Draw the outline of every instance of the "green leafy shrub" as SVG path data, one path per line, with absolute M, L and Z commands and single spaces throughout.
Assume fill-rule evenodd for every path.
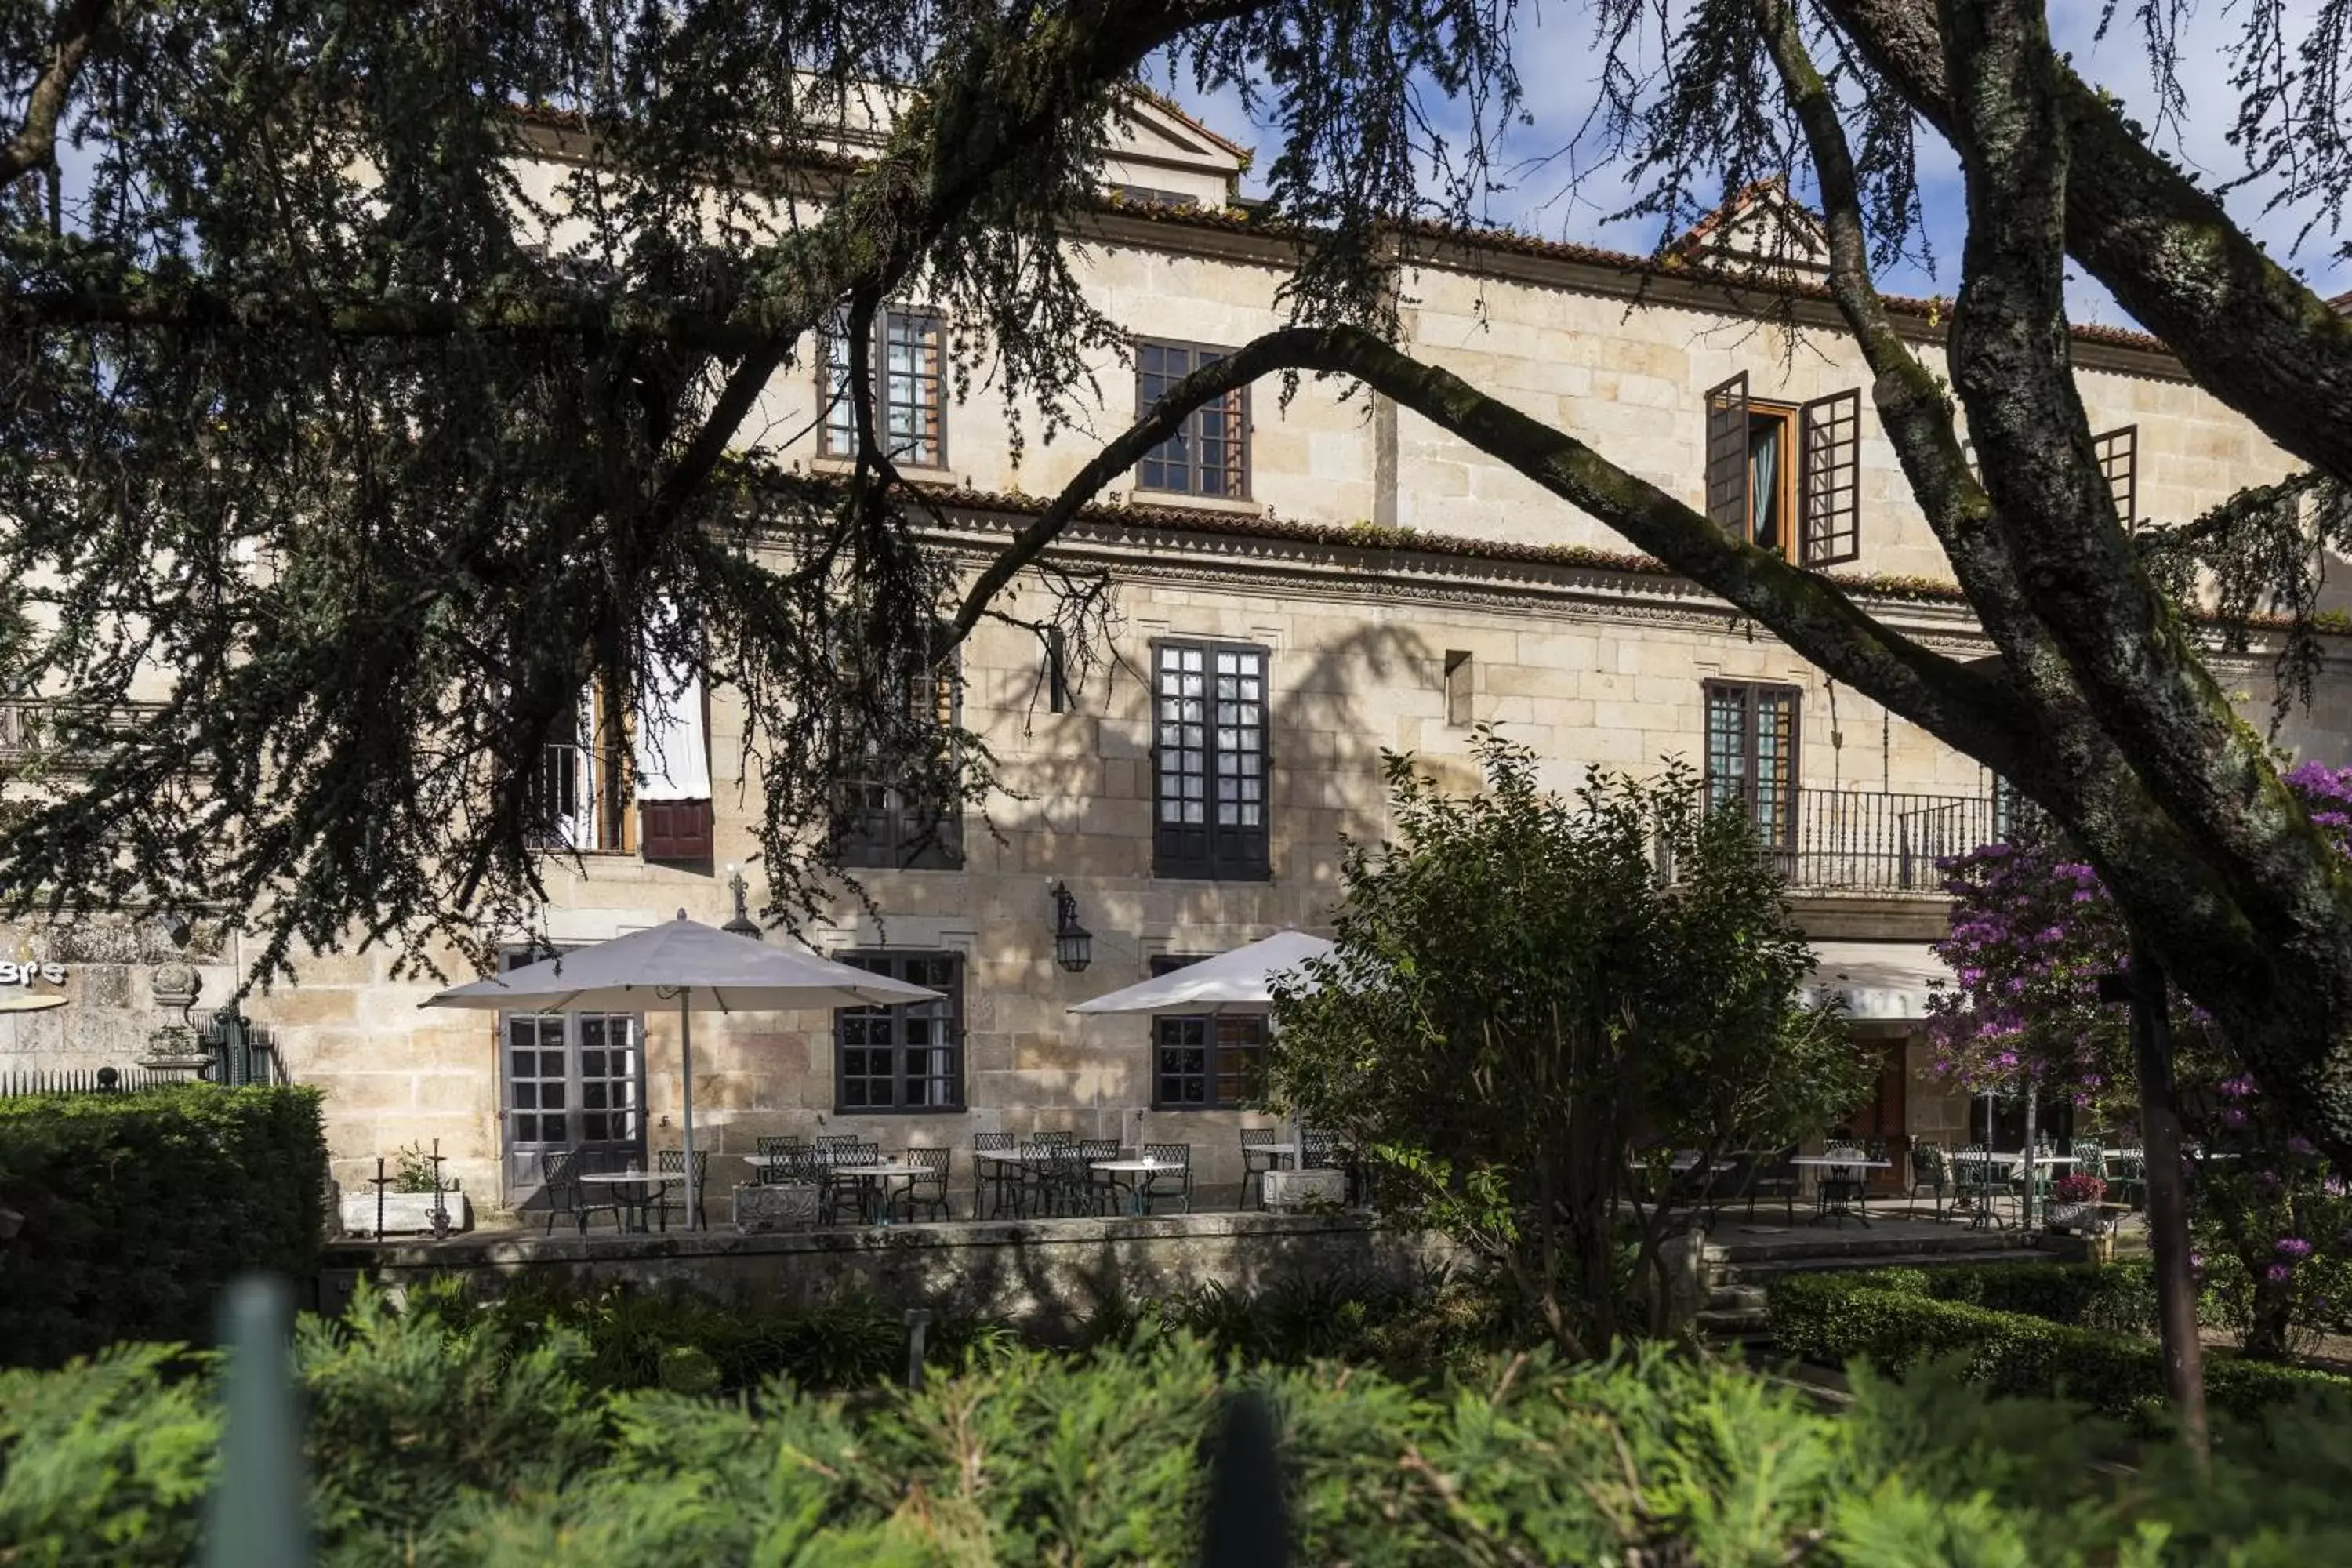
M 36 1096 L 0 1100 L 0 1205 L 24 1215 L 22 1231 L 0 1251 L 0 1363 L 44 1366 L 125 1340 L 207 1340 L 213 1305 L 223 1285 L 239 1272 L 264 1268 L 300 1281 L 314 1279 L 323 1226 L 326 1158 L 318 1093 L 306 1088 L 189 1085 L 129 1094 Z
M 1188 1564 L 1195 1560 L 1208 1445 L 1222 1399 L 1238 1386 L 1262 1391 L 1276 1415 L 1298 1563 L 1391 1568 L 1426 1563 L 1993 1564 L 2063 1568 L 2352 1561 L 2352 1530 L 2339 1504 L 2352 1479 L 2352 1424 L 2280 1411 L 2262 1428 L 2224 1426 L 2211 1486 L 2193 1485 L 2168 1444 L 2144 1445 L 2139 1476 L 2091 1463 L 2121 1451 L 2122 1428 L 2050 1400 L 1990 1400 L 1953 1365 L 1923 1365 L 1898 1382 L 1861 1368 L 1843 1416 L 1742 1370 L 1650 1349 L 1598 1363 L 1565 1364 L 1540 1352 L 1423 1388 L 1340 1363 L 1238 1370 L 1196 1338 L 1143 1330 L 1128 1344 L 1075 1355 L 1023 1349 L 916 1394 L 817 1396 L 775 1380 L 747 1400 L 653 1389 L 603 1393 L 581 1381 L 585 1345 L 567 1329 L 547 1329 L 531 1349 L 480 1314 L 460 1325 L 438 1310 L 399 1313 L 362 1294 L 343 1323 L 304 1322 L 296 1344 L 320 1562 L 458 1568 L 639 1568 L 644 1563 L 913 1568 L 985 1563 Z M 169 1347 L 137 1347 L 53 1372 L 0 1373 L 0 1552 L 10 1562 L 161 1568 L 190 1560 L 217 1429 L 210 1359 L 174 1378 Z
M 2000 1394 L 2063 1396 L 2146 1426 L 2161 1422 L 2165 1385 L 2159 1348 L 2148 1338 L 2080 1327 L 2050 1318 L 1937 1298 L 1929 1288 L 1976 1270 L 1891 1269 L 1869 1273 L 1796 1275 L 1774 1285 L 1769 1300 L 1775 1344 L 1782 1352 L 1831 1367 L 1856 1361 L 1898 1371 L 1936 1356 L 1958 1357 L 1971 1380 Z M 2287 1366 L 2225 1357 L 2208 1357 L 2205 1371 L 2210 1405 L 2252 1419 L 2279 1405 L 2308 1398 L 2332 1401 L 2352 1418 L 2352 1379 Z M 2072 1286 L 2036 1287 L 2045 1303 L 2056 1303 Z M 2097 1300 L 2095 1292 L 2084 1290 L 2078 1304 Z M 2011 1298 L 2027 1293 L 2011 1282 Z
M 2152 1266 L 2144 1258 L 2108 1266 L 2032 1263 L 1967 1265 L 1931 1269 L 1906 1268 L 1861 1271 L 1846 1277 L 1856 1282 L 2001 1312 L 2020 1313 L 2066 1325 L 2124 1333 L 2154 1333 L 2158 1320 Z

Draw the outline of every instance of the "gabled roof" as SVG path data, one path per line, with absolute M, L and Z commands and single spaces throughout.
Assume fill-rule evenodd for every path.
M 1791 196 L 1781 178 L 1756 181 L 1728 196 L 1723 204 L 1667 248 L 1672 255 L 1733 271 L 1789 271 L 1811 276 L 1827 272 L 1829 249 L 1822 219 Z
M 1233 142 L 1191 115 L 1167 96 L 1141 83 L 1132 83 L 1129 88 L 1130 94 L 1137 102 L 1153 107 L 1162 114 L 1239 161 L 1244 168 L 1255 158 L 1254 150 Z

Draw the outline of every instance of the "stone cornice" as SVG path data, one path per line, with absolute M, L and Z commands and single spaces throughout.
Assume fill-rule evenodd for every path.
M 1047 555 L 1059 565 L 1141 583 L 1212 585 L 1242 594 L 1329 603 L 1451 603 L 1498 611 L 1554 612 L 1572 606 L 1584 618 L 1630 625 L 1670 625 L 1772 634 L 1703 587 L 1636 557 L 1572 560 L 1579 552 L 1432 536 L 1406 544 L 1349 542 L 1345 531 L 1274 524 L 1255 527 L 1205 513 L 1191 527 L 1159 515 L 1125 521 L 1108 510 L 1074 521 Z M 1845 584 L 1853 597 L 1884 623 L 1931 649 L 1959 658 L 1983 658 L 1996 651 L 1955 587 L 1874 593 L 1866 580 Z M 996 553 L 1028 518 L 1023 511 L 959 507 L 942 511 L 951 527 L 923 526 L 926 539 L 975 569 Z M 2253 668 L 2277 652 L 2277 640 L 2258 635 L 2245 653 L 2231 653 L 2209 638 L 2206 657 L 2221 668 Z

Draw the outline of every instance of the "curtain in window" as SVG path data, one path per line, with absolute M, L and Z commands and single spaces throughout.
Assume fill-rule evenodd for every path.
M 1780 428 L 1777 422 L 1759 422 L 1751 425 L 1749 436 L 1749 537 L 1759 547 L 1779 549 L 1779 507 Z

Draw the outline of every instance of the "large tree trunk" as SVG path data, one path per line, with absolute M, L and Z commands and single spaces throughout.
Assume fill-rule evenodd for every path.
M 2145 945 L 2135 941 L 2130 961 L 2131 1026 L 2141 1100 L 2142 1129 L 2147 1169 L 2148 1225 L 2154 1258 L 2168 1389 L 2186 1439 L 2202 1464 L 2208 1452 L 2208 1435 L 2197 1305 L 2198 1294 L 2190 1261 L 2180 1123 L 2176 1101 L 2167 983 L 2162 967 Z

